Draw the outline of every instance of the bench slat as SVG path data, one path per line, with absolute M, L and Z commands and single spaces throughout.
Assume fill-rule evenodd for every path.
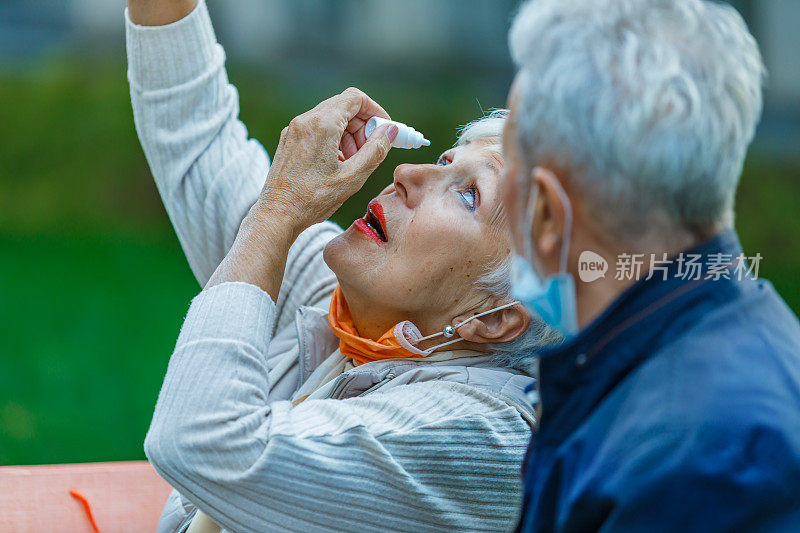
M 28 532 L 61 531 L 93 533 L 92 527 L 80 502 L 69 494 L 70 489 L 75 489 L 88 499 L 100 533 L 155 531 L 165 502 L 171 490 L 169 485 L 158 476 L 147 461 L 0 467 L 0 531 Z

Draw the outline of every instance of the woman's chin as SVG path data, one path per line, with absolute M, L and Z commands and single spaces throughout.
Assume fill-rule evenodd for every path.
M 375 260 L 374 254 L 370 254 L 361 235 L 357 234 L 352 226 L 326 244 L 323 253 L 323 259 L 328 266 L 336 275 L 338 279 L 355 277 L 370 269 L 369 263 Z

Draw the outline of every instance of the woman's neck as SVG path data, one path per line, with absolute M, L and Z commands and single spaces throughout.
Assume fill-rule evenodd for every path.
M 376 341 L 397 324 L 408 319 L 419 328 L 423 336 L 439 332 L 447 323 L 447 318 L 439 317 L 425 321 L 409 316 L 407 311 L 384 307 L 376 305 L 373 299 L 368 298 L 358 291 L 341 285 L 342 294 L 348 306 L 352 320 L 359 336 Z M 463 341 L 442 348 L 442 350 L 469 350 L 481 352 L 486 350 L 486 346 L 478 343 Z M 420 342 L 417 347 L 423 350 L 451 340 L 442 336 L 437 336 Z
M 408 319 L 400 310 L 386 309 L 376 303 L 359 291 L 345 285 L 340 284 L 343 296 L 349 310 L 351 318 L 359 336 L 376 341 L 399 322 Z

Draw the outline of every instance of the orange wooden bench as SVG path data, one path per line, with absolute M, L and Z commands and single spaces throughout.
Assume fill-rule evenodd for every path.
M 0 531 L 19 533 L 53 531 L 73 533 L 95 532 L 80 496 L 84 496 L 90 507 L 98 530 L 102 533 L 129 532 L 152 532 L 156 530 L 161 511 L 171 489 L 146 461 L 126 462 L 0 467 Z M 70 490 L 77 491 L 77 497 L 70 494 Z

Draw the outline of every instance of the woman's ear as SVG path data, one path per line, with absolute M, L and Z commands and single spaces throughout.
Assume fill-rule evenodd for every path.
M 457 329 L 457 333 L 461 338 L 470 342 L 486 344 L 508 342 L 517 338 L 526 331 L 530 323 L 530 317 L 525 309 L 521 304 L 517 304 L 471 320 Z M 474 312 L 453 318 L 453 324 L 457 324 L 473 316 Z

